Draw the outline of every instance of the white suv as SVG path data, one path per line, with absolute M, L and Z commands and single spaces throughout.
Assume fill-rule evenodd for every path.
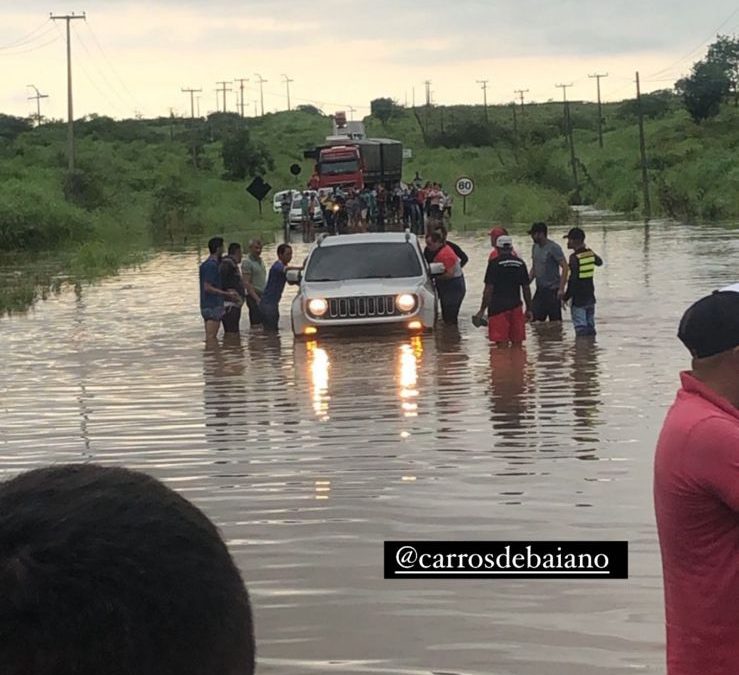
M 437 313 L 436 292 L 431 276 L 444 273 L 444 266 L 440 263 L 426 264 L 417 237 L 407 231 L 403 233 L 370 233 L 320 237 L 311 249 L 302 269 L 288 271 L 288 283 L 300 285 L 291 308 L 292 329 L 296 336 L 310 336 L 358 326 L 376 326 L 410 332 L 419 332 L 433 328 Z

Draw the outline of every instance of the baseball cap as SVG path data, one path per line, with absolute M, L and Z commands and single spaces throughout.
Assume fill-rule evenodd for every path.
M 542 222 L 534 222 L 531 226 L 527 234 L 532 234 L 538 232 L 542 232 L 546 234 L 548 230 L 547 225 Z
M 496 248 L 502 248 L 506 246 L 512 247 L 513 242 L 511 237 L 507 235 L 502 235 L 497 238 L 496 244 Z
M 679 324 L 678 337 L 695 358 L 706 358 L 734 348 L 739 345 L 739 291 L 715 291 L 711 294 L 697 301 L 686 310 Z
M 581 228 L 577 227 L 572 227 L 564 237 L 565 238 L 571 238 L 577 240 L 583 240 L 584 242 L 585 236 L 585 232 Z
M 489 232 L 489 236 L 492 237 L 496 237 L 496 238 L 502 235 L 506 235 L 507 233 L 506 229 L 502 227 L 498 226 L 494 226 Z

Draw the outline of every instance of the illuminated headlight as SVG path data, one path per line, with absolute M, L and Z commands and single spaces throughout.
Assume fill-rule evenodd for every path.
M 417 301 L 415 295 L 409 294 L 401 294 L 396 297 L 396 306 L 400 312 L 409 312 L 415 309 Z
M 319 317 L 323 316 L 328 310 L 328 305 L 327 301 L 321 298 L 314 298 L 308 301 L 308 310 L 310 314 L 314 316 Z
M 337 204 L 335 205 L 334 205 L 332 210 L 335 212 L 338 212 L 340 208 L 338 204 Z

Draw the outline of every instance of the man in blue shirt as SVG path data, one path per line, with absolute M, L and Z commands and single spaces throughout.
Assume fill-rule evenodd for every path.
M 224 240 L 220 237 L 213 237 L 208 241 L 209 257 L 199 266 L 200 309 L 205 325 L 206 341 L 214 340 L 217 336 L 224 313 L 224 300 L 227 298 L 236 302 L 241 300 L 236 290 L 223 291 L 221 287 L 220 263 L 224 247 Z
M 270 268 L 266 285 L 260 299 L 259 308 L 262 318 L 262 322 L 265 330 L 274 332 L 278 330 L 279 320 L 279 305 L 286 282 L 286 275 L 292 256 L 292 248 L 287 244 L 280 244 L 277 249 L 278 260 Z

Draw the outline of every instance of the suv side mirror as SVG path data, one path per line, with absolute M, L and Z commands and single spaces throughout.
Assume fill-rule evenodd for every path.
M 444 264 L 440 262 L 433 262 L 429 265 L 431 276 L 438 276 L 444 274 L 445 270 Z
M 296 285 L 300 283 L 302 274 L 302 270 L 298 269 L 291 269 L 286 272 L 286 279 L 288 284 L 292 285 Z

